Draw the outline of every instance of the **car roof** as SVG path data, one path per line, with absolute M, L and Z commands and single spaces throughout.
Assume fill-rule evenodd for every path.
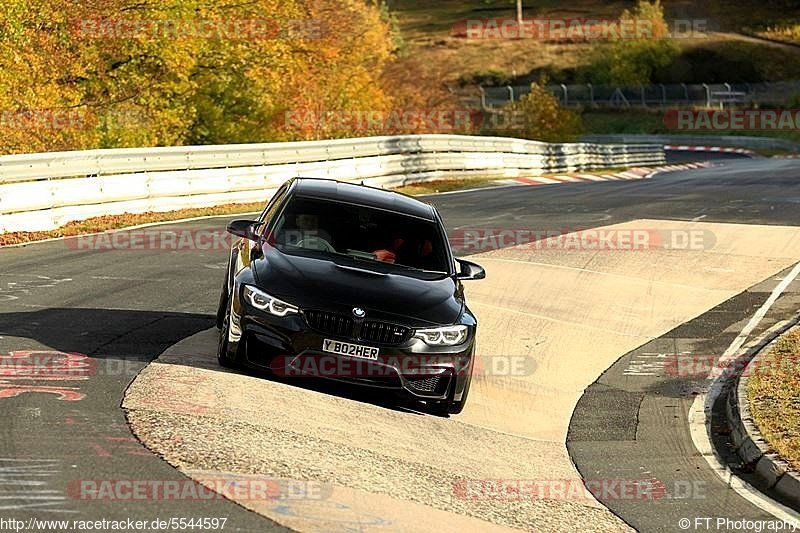
M 323 199 L 350 203 L 378 208 L 408 215 L 432 221 L 436 221 L 435 212 L 433 206 L 401 193 L 376 188 L 358 184 L 342 182 L 328 179 L 308 178 L 296 178 L 295 194 L 307 198 Z

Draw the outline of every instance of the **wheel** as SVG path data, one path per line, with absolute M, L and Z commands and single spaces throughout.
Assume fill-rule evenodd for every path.
M 228 338 L 230 323 L 230 310 L 229 306 L 226 306 L 219 333 L 218 348 L 217 355 L 218 363 L 223 367 L 233 369 L 238 367 L 237 361 L 230 358 L 228 354 L 229 350 L 229 345 Z

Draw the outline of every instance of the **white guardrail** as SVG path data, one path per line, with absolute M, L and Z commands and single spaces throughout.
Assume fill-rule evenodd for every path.
M 582 143 L 553 144 L 509 138 L 444 135 L 409 135 L 285 143 L 98 150 L 0 156 L 0 232 L 50 230 L 71 221 L 104 215 L 163 211 L 223 204 L 265 201 L 282 182 L 296 176 L 329 178 L 389 188 L 429 180 L 460 177 L 486 177 L 507 178 L 601 168 L 664 164 L 664 145 L 609 145 Z

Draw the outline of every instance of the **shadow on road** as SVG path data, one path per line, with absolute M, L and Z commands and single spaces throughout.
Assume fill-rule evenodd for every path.
M 0 313 L 0 357 L 24 350 L 40 350 L 82 354 L 92 360 L 92 374 L 130 382 L 151 361 L 171 346 L 190 336 L 213 327 L 213 316 L 199 314 L 109 309 L 53 308 L 29 312 Z M 248 369 L 235 372 L 279 383 L 285 386 L 298 387 L 404 412 L 420 414 L 425 413 L 423 404 L 406 401 L 390 392 L 320 379 L 287 377 L 279 378 L 268 373 Z M 231 372 L 220 367 L 216 360 L 216 329 L 208 332 L 209 344 L 202 352 L 162 358 L 159 362 L 200 368 L 221 372 Z M 37 383 L 35 376 L 30 382 Z

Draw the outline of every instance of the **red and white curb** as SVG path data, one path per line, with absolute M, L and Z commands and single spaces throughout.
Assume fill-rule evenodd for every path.
M 637 167 L 613 174 L 591 174 L 587 173 L 558 175 L 523 177 L 496 181 L 495 183 L 506 185 L 551 185 L 565 183 L 606 181 L 631 180 L 648 179 L 657 174 L 669 172 L 711 167 L 711 162 L 699 162 L 697 163 L 674 164 L 655 167 Z
M 750 157 L 755 157 L 757 153 L 752 150 L 741 148 L 710 146 L 700 146 L 678 145 L 665 145 L 664 149 L 668 151 L 681 151 L 700 152 L 733 153 L 743 155 Z

